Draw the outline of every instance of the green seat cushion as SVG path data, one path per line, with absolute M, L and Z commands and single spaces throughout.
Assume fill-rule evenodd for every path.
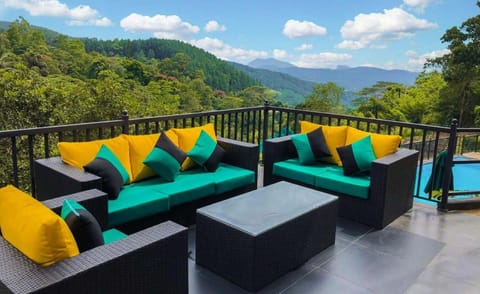
M 307 184 L 314 186 L 315 184 L 315 179 L 316 175 L 327 169 L 330 165 L 325 163 L 319 162 L 313 163 L 310 165 L 302 165 L 298 159 L 289 159 L 284 161 L 276 162 L 273 167 L 273 174 Z
M 151 188 L 157 185 L 157 182 L 162 182 L 159 177 L 151 179 L 126 185 L 121 191 L 117 199 L 108 201 L 108 222 L 110 227 L 159 213 L 159 212 L 168 211 L 170 207 L 169 195 Z
M 365 175 L 359 176 L 345 176 L 343 172 L 343 168 L 335 165 L 319 162 L 309 165 L 302 165 L 298 159 L 291 159 L 279 162 L 276 162 L 273 167 L 273 174 L 317 187 L 344 194 L 364 199 L 368 199 L 370 183 L 370 177 Z
M 255 183 L 255 174 L 253 171 L 242 168 L 224 163 L 220 163 L 216 171 L 206 174 L 210 180 L 215 184 L 215 194 L 222 194 L 229 191 L 248 185 Z
M 159 178 L 155 178 L 148 181 L 152 181 L 150 189 L 169 196 L 170 207 L 171 207 L 215 194 L 215 185 L 207 175 L 211 175 L 210 173 L 206 173 L 202 168 L 196 168 L 191 170 L 183 171 L 177 176 L 173 182 L 168 182 Z
M 364 199 L 368 199 L 370 184 L 370 177 L 365 175 L 353 176 L 345 176 L 344 172 L 342 167 L 334 166 L 333 165 L 326 169 L 322 173 L 318 173 L 316 176 L 315 186 L 318 187 L 329 190 L 352 196 Z
M 110 229 L 104 232 L 103 231 L 103 236 L 105 243 L 106 244 L 108 244 L 117 241 L 126 237 L 127 237 L 127 235 L 120 231 L 116 229 Z

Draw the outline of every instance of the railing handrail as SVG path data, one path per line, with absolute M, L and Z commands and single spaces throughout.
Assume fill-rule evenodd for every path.
M 364 122 L 374 122 L 383 125 L 392 125 L 400 127 L 411 128 L 419 128 L 427 130 L 432 131 L 450 132 L 450 127 L 413 123 L 397 121 L 383 119 L 363 117 L 359 117 L 351 115 L 331 113 L 327 112 L 323 112 L 308 110 L 295 109 L 282 107 L 272 106 L 267 106 L 272 110 L 288 111 L 299 114 L 312 114 L 333 117 L 344 120 L 352 120 Z M 480 132 L 480 129 L 473 129 L 479 132 Z M 459 128 L 459 130 L 465 130 Z
M 0 130 L 0 138 L 5 138 L 15 136 L 41 135 L 46 133 L 59 132 L 77 129 L 90 129 L 115 126 L 121 126 L 126 122 L 122 119 L 115 120 L 67 124 L 62 125 L 46 126 L 35 127 L 11 130 Z M 205 117 L 210 115 L 214 115 L 234 113 L 239 113 L 247 111 L 263 110 L 263 106 L 257 106 L 255 107 L 250 107 L 222 110 L 216 110 L 192 113 L 167 115 L 155 116 L 140 118 L 130 118 L 127 120 L 131 123 L 138 123 L 162 121 L 193 118 L 198 117 Z

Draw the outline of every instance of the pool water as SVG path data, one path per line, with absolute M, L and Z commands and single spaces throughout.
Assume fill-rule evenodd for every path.
M 458 191 L 461 190 L 480 190 L 480 163 L 475 163 L 473 164 L 458 164 L 453 166 L 453 172 L 454 190 Z M 421 196 L 428 197 L 428 193 L 424 193 L 424 189 L 432 172 L 432 168 L 433 164 L 431 162 L 423 164 L 420 185 L 419 195 Z M 433 204 L 436 202 L 425 200 L 415 197 L 415 201 L 425 202 L 425 201 L 429 204 Z M 454 158 L 454 160 L 466 160 L 471 159 L 466 157 L 459 156 Z M 473 195 L 463 195 L 461 196 L 457 196 L 457 198 L 462 197 L 466 197 L 470 198 Z M 417 190 L 417 186 L 416 184 L 414 192 L 416 194 Z M 417 175 L 419 174 L 421 168 L 418 168 Z

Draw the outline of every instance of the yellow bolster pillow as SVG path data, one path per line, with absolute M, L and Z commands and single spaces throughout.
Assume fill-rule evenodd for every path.
M 75 240 L 68 226 L 62 218 L 36 199 L 13 186 L 9 185 L 0 189 L 0 227 L 4 238 L 13 246 L 33 261 L 42 266 L 48 266 L 64 259 L 78 255 L 79 251 Z

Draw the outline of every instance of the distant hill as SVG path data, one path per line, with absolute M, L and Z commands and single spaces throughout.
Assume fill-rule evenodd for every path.
M 273 70 L 283 68 L 287 68 L 295 66 L 287 62 L 283 62 L 275 59 L 273 58 L 266 58 L 264 59 L 256 59 L 252 61 L 248 64 L 250 67 L 261 69 L 266 69 Z
M 278 92 L 278 95 L 274 98 L 286 104 L 293 106 L 302 102 L 303 102 L 306 96 L 312 93 L 314 86 L 319 83 L 316 83 L 300 79 L 288 74 L 282 73 L 278 71 L 268 70 L 244 65 L 232 62 L 228 62 L 234 67 L 248 75 L 261 83 L 265 86 Z M 352 102 L 357 96 L 353 91 L 345 90 L 344 94 L 341 98 L 341 104 L 347 107 L 352 107 Z M 281 68 L 282 64 L 292 66 L 291 64 L 277 61 L 274 59 L 268 59 L 261 60 L 257 59 L 258 63 L 256 65 L 262 66 L 266 64 L 271 64 L 269 66 Z M 264 60 L 268 63 L 263 63 Z M 279 62 L 276 65 L 275 62 Z
M 212 54 L 204 50 L 187 43 L 176 40 L 156 39 L 156 38 L 133 40 L 126 39 L 118 40 L 99 40 L 95 38 L 86 38 L 82 40 L 85 45 L 85 49 L 88 53 L 94 51 L 107 56 L 115 56 L 128 57 L 143 61 L 153 58 L 160 60 L 167 58 L 172 58 L 178 53 L 183 53 L 189 57 L 188 68 L 192 71 L 200 69 L 205 76 L 205 82 L 214 89 L 218 89 L 229 92 L 242 90 L 248 87 L 259 84 L 255 80 L 241 71 L 236 69 L 228 63 L 218 58 Z
M 236 69 L 226 62 L 204 50 L 181 41 L 158 39 L 154 38 L 137 40 L 120 39 L 110 40 L 101 40 L 94 38 L 81 38 L 80 40 L 84 43 L 86 52 L 89 53 L 94 51 L 106 56 L 129 57 L 144 62 L 151 58 L 161 60 L 165 58 L 173 58 L 176 53 L 184 53 L 189 57 L 188 70 L 192 72 L 196 70 L 201 70 L 205 76 L 205 82 L 215 90 L 219 89 L 227 92 L 243 90 L 248 87 L 259 84 L 255 80 L 241 71 Z M 60 34 L 52 30 L 41 27 L 30 25 L 32 29 L 39 29 L 44 32 L 47 44 L 54 46 Z M 0 21 L 0 31 L 6 31 L 12 22 Z
M 232 66 L 248 75 L 254 79 L 260 82 L 265 86 L 278 92 L 278 95 L 274 98 L 289 105 L 295 105 L 303 101 L 305 96 L 311 93 L 315 84 L 315 83 L 298 79 L 290 75 L 274 71 L 262 69 L 258 69 L 248 66 L 232 62 L 229 62 Z
M 380 81 L 394 82 L 409 85 L 413 85 L 419 73 L 403 70 L 388 70 L 372 67 L 349 67 L 343 66 L 336 69 L 323 69 L 301 68 L 285 62 L 282 62 L 271 58 L 269 59 L 257 59 L 249 63 L 249 66 L 259 69 L 264 69 L 288 74 L 299 79 L 316 83 L 322 83 L 333 82 L 349 91 L 358 91 L 364 88 L 369 87 Z

